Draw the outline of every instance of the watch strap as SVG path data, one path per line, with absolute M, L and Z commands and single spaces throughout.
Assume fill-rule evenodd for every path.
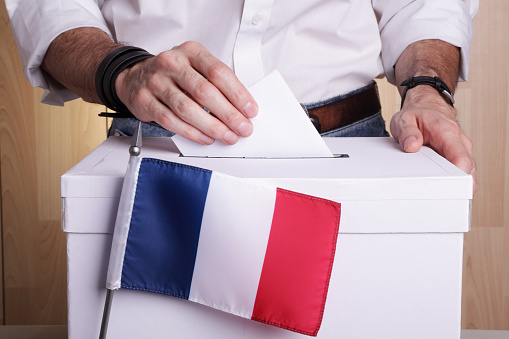
M 441 94 L 447 98 L 453 107 L 455 102 L 451 91 L 445 82 L 438 77 L 437 76 L 433 77 L 429 76 L 416 76 L 414 77 L 410 77 L 402 82 L 399 86 L 405 86 L 402 95 L 401 107 L 402 107 L 408 90 L 413 88 L 419 85 L 428 85 L 434 88 Z

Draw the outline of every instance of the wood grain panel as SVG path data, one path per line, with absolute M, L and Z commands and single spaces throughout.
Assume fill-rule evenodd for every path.
M 107 122 L 105 118 L 97 117 L 98 112 L 103 111 L 101 106 L 88 104 L 79 99 L 66 103 L 65 108 L 34 103 L 35 111 L 35 123 L 37 127 L 35 131 L 37 174 L 38 211 L 40 220 L 60 220 L 61 215 L 60 184 L 60 176 L 80 160 L 88 153 L 98 145 L 98 141 L 104 140 L 106 136 Z M 39 100 L 42 90 L 34 96 Z
M 376 80 L 378 87 L 382 108 L 382 114 L 385 120 L 386 124 L 386 128 L 390 133 L 390 121 L 393 115 L 399 111 L 401 102 L 401 98 L 398 91 L 396 87 L 391 84 L 385 79 L 378 79 Z
M 65 236 L 61 229 L 60 213 L 60 175 L 71 167 L 106 138 L 106 120 L 96 117 L 102 106 L 87 104 L 80 100 L 69 103 L 64 107 L 54 107 L 40 104 L 41 90 L 31 88 L 21 73 L 22 66 L 8 23 L 3 1 L 0 10 L 1 25 L 0 94 L 0 161 L 1 169 L 4 286 L 4 322 L 9 325 L 28 324 L 65 324 L 67 317 L 66 292 L 66 261 Z
M 506 170 L 505 165 L 505 150 L 507 146 L 507 98 L 509 81 L 508 77 L 507 54 L 509 52 L 507 15 L 509 15 L 509 4 L 502 0 L 483 1 L 475 22 L 475 30 L 472 51 L 472 57 L 470 79 L 466 86 L 471 89 L 472 101 L 472 113 L 469 118 L 471 127 L 469 132 L 476 143 L 475 157 L 479 164 L 479 175 L 483 182 L 479 188 L 474 206 L 473 223 L 479 227 L 503 227 L 504 211 L 508 205 L 504 203 L 504 175 Z
M 2 5 L 0 5 L 0 41 L 1 45 L 0 50 L 0 71 L 6 67 L 3 64 L 3 60 L 7 58 L 8 48 L 6 45 L 4 46 L 5 37 L 7 29 L 9 23 L 7 19 L 4 14 L 4 7 L 5 5 L 2 1 Z M 0 325 L 5 325 L 4 316 L 4 309 L 3 311 L 4 299 L 3 287 L 4 279 L 4 271 L 3 268 L 0 272 Z M 0 194 L 0 235 L 3 233 L 2 200 L 2 195 Z M 6 92 L 4 88 L 5 86 L 0 74 L 0 100 L 4 97 Z M 3 263 L 3 241 L 1 237 L 0 238 L 0 263 Z M 2 192 L 1 177 L 1 153 L 0 156 L 0 192 Z M 0 101 L 0 120 L 2 113 L 2 105 Z M 0 151 L 1 149 L 1 137 L 0 139 Z
M 508 329 L 509 309 L 507 290 L 507 248 L 508 233 L 503 227 L 473 227 L 471 232 L 465 236 L 465 251 L 463 285 L 463 328 L 476 329 Z
M 474 143 L 474 156 L 478 169 L 479 187 L 473 201 L 472 224 L 472 232 L 465 237 L 463 296 L 463 328 L 509 330 L 509 221 L 508 217 L 509 201 L 509 100 L 509 67 L 507 63 L 509 44 L 508 32 L 509 2 L 502 0 L 481 1 L 479 11 L 474 21 L 474 37 L 472 45 L 469 82 L 461 85 L 457 93 L 461 96 L 461 120 L 464 128 Z

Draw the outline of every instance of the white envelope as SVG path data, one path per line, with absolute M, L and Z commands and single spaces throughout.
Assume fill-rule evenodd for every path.
M 278 71 L 274 71 L 248 89 L 259 106 L 259 112 L 257 116 L 251 119 L 254 129 L 252 135 L 246 138 L 241 137 L 235 145 L 226 145 L 216 140 L 212 145 L 203 145 L 192 142 L 180 136 L 176 135 L 172 138 L 182 155 L 194 157 L 235 157 L 258 158 L 291 158 L 314 157 L 333 157 L 332 153 L 322 139 L 288 86 Z

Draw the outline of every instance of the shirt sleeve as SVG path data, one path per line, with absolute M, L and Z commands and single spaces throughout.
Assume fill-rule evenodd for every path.
M 44 88 L 44 93 L 41 102 L 60 106 L 66 101 L 79 97 L 64 87 L 43 71 L 40 66 L 51 42 L 60 34 L 71 29 L 81 27 L 95 27 L 101 29 L 111 36 L 110 32 L 102 15 L 97 0 L 5 0 L 7 10 L 10 18 L 12 31 L 17 44 L 19 53 L 23 64 L 23 71 L 32 86 Z
M 379 22 L 379 27 L 382 44 L 381 56 L 385 73 L 389 82 L 395 83 L 394 67 L 399 57 L 408 45 L 414 42 L 427 39 L 438 39 L 449 43 L 460 48 L 461 57 L 459 75 L 459 81 L 467 81 L 472 35 L 472 20 L 478 9 L 478 0 L 402 0 L 398 1 L 390 0 L 373 0 L 373 6 Z

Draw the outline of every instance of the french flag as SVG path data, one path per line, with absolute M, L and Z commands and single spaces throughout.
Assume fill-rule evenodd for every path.
M 186 299 L 246 318 L 316 337 L 321 324 L 334 257 L 340 218 L 340 204 L 335 202 L 290 191 L 200 168 L 161 160 L 138 156 L 131 157 L 124 182 L 114 234 L 106 287 L 112 291 L 120 288 L 158 293 Z

